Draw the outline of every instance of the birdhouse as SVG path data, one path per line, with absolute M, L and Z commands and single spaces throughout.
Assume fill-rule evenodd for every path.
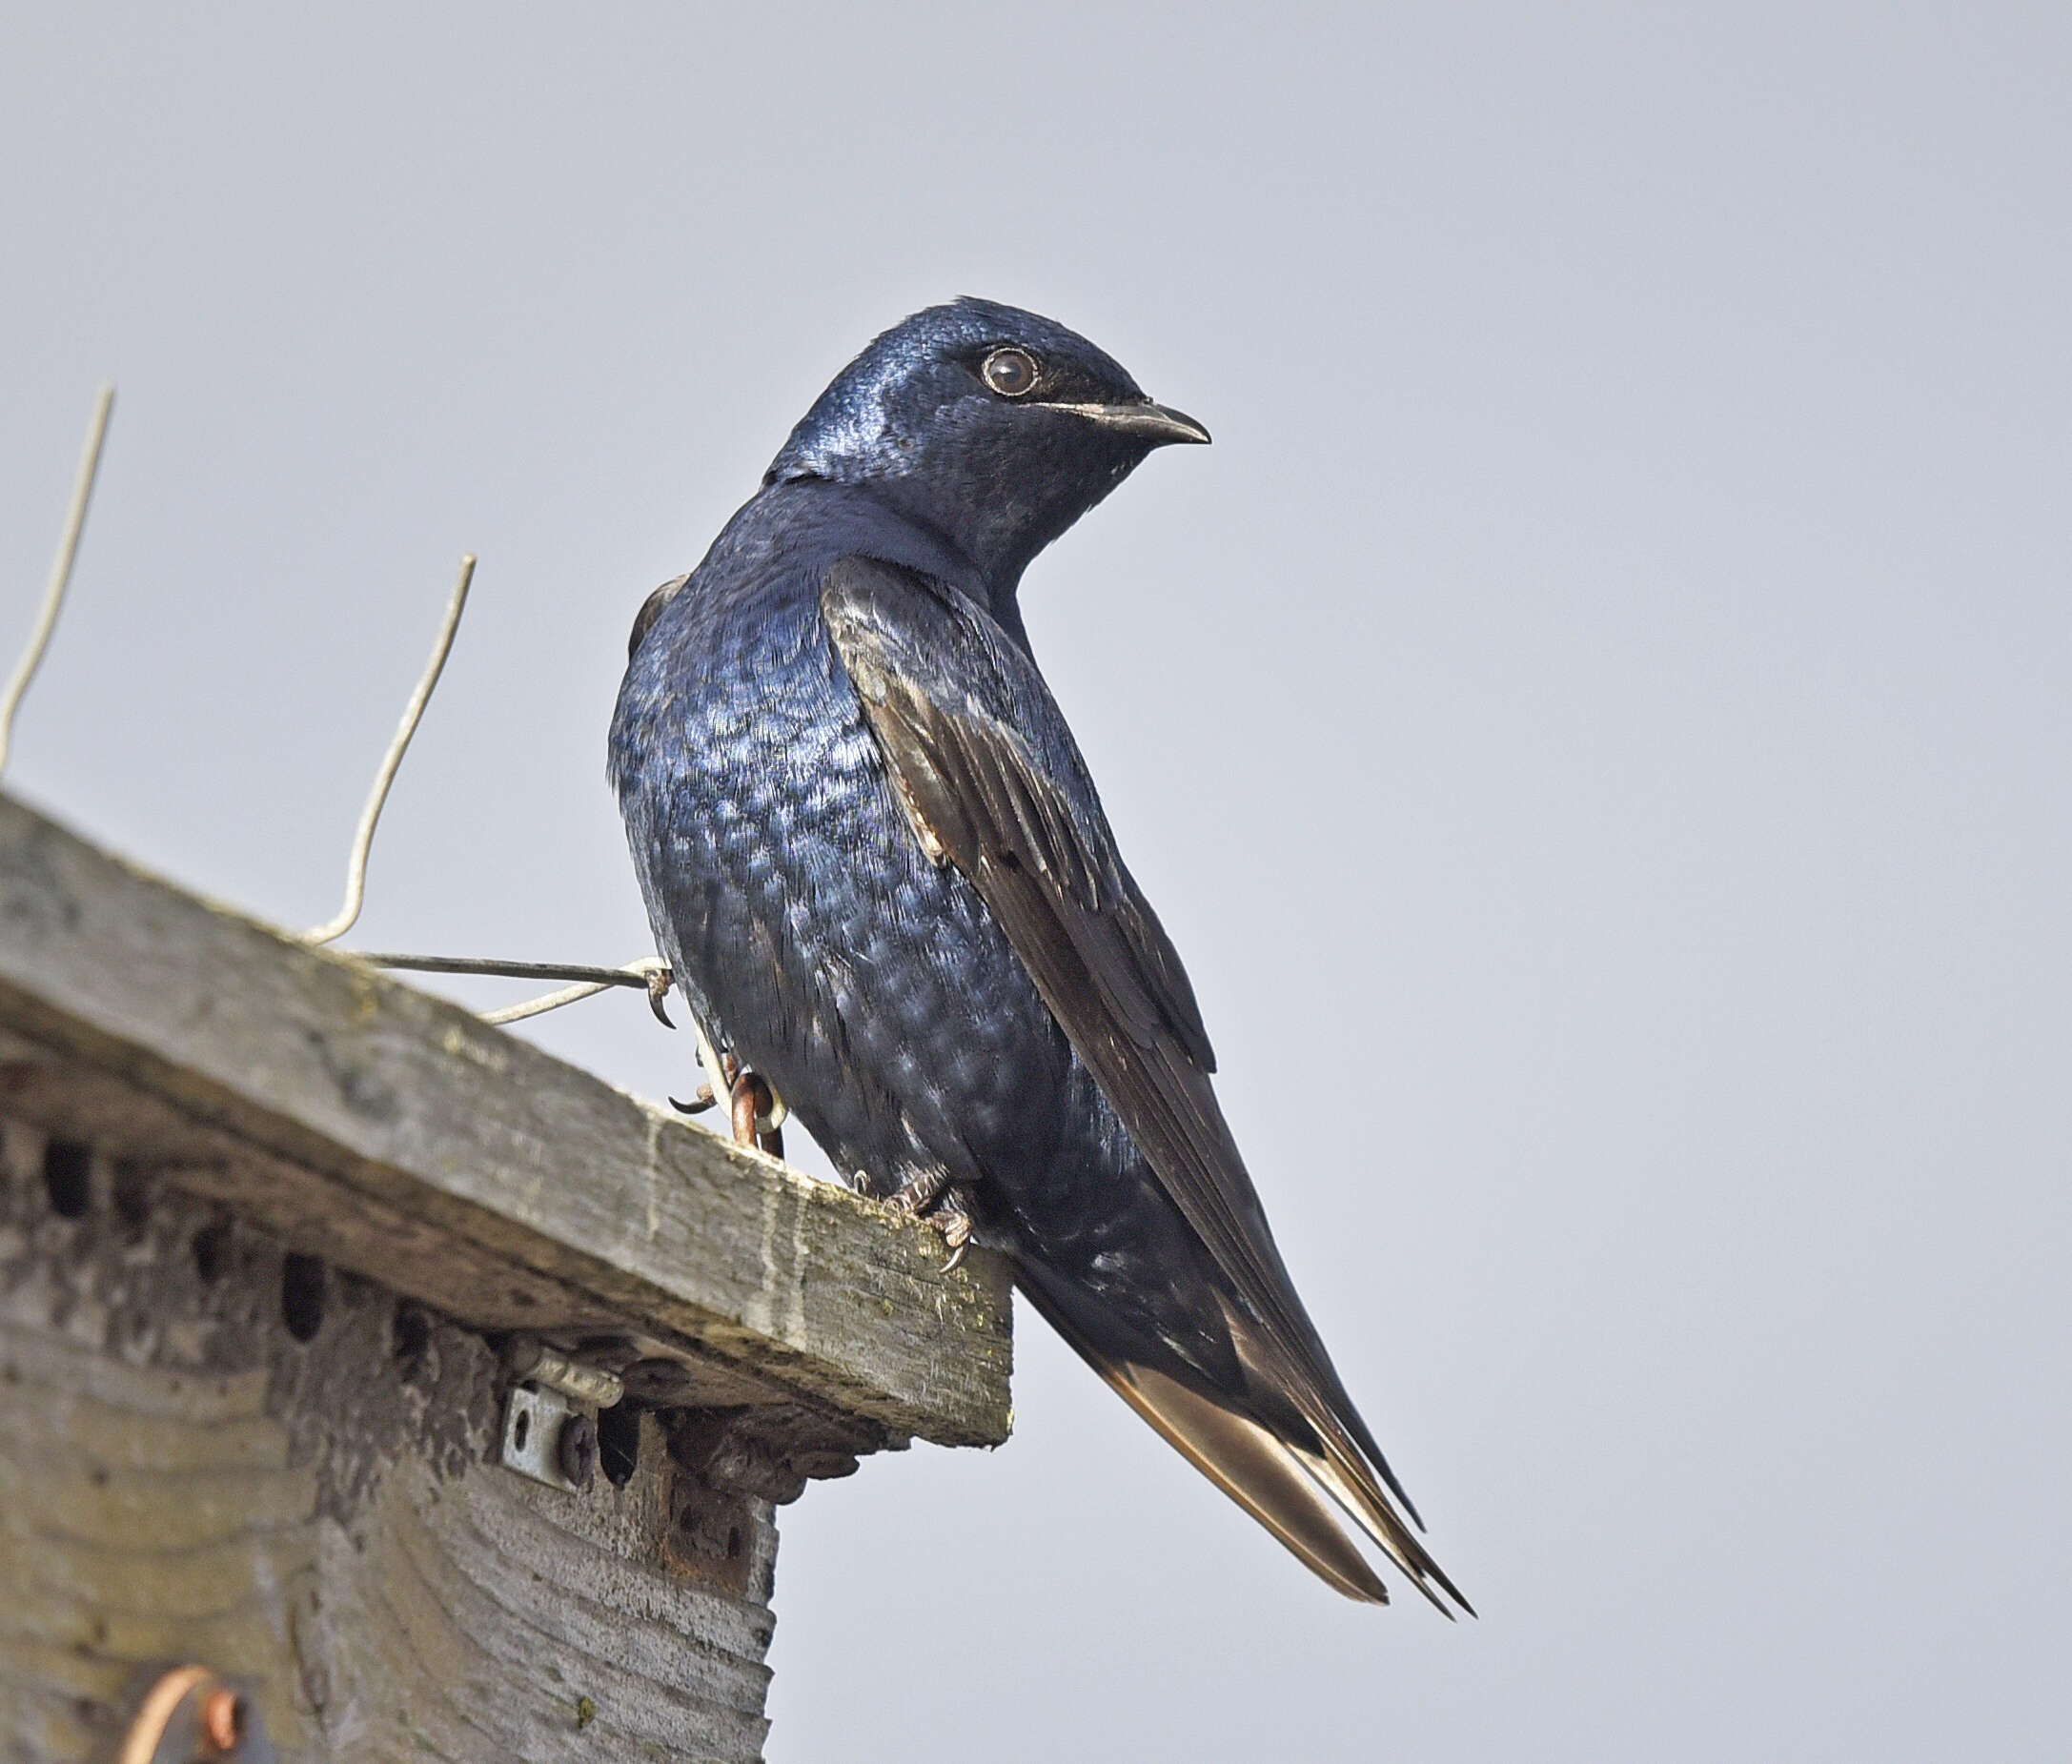
M 762 1751 L 778 1509 L 870 1454 L 908 1444 L 994 1445 L 1008 1432 L 1009 1299 L 1003 1265 L 978 1252 L 951 1270 L 940 1234 L 684 1122 L 425 993 L 145 875 L 0 797 L 0 1754 L 11 1760 L 681 1758 L 752 1760 Z

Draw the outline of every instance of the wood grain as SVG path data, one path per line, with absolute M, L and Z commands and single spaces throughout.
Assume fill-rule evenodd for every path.
M 997 1444 L 1008 1432 L 1009 1301 L 1005 1267 L 982 1253 L 945 1275 L 942 1244 L 929 1229 L 717 1138 L 395 980 L 200 900 L 105 855 L 19 802 L 0 799 L 0 1105 L 41 1126 L 77 1132 L 308 1249 L 480 1328 L 613 1332 L 747 1400 L 803 1403 L 877 1428 L 886 1443 Z
M 682 1569 L 671 1534 L 702 1493 L 685 1487 L 654 1415 L 645 1415 L 632 1475 L 569 1494 L 522 1479 L 495 1462 L 504 1372 L 481 1337 L 372 1283 L 332 1274 L 302 1335 L 288 1326 L 281 1244 L 89 1147 L 82 1183 L 56 1182 L 76 1148 L 12 1122 L 0 1141 L 0 1758 L 10 1764 L 80 1764 L 108 1755 L 143 1690 L 167 1666 L 194 1659 L 250 1692 L 284 1759 L 318 1764 L 356 1760 L 754 1760 L 762 1746 L 775 1533 L 768 1503 L 733 1497 L 720 1504 L 740 1533 L 732 1586 Z

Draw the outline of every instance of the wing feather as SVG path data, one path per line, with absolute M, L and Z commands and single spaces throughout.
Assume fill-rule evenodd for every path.
M 1427 1575 L 1467 1606 L 1409 1531 L 1380 1485 L 1417 1516 L 1347 1394 L 1296 1295 L 1210 1084 L 1214 1059 L 1179 955 L 1121 861 L 1081 759 L 1033 663 L 975 607 L 910 570 L 852 557 L 831 567 L 823 584 L 822 612 L 837 654 L 856 686 L 900 797 L 925 850 L 967 876 L 1000 923 L 1049 1008 L 1184 1218 L 1204 1244 L 1244 1308 L 1233 1336 L 1264 1385 L 1291 1404 L 1322 1444 L 1307 1464 L 1348 1511 L 1431 1595 Z M 1093 1360 L 1106 1377 L 1199 1464 L 1202 1453 L 1172 1431 L 1185 1403 L 1148 1386 L 1140 1370 Z M 1239 1429 L 1220 1446 L 1271 1479 Z M 1283 1508 L 1283 1523 L 1266 1522 L 1315 1567 L 1312 1550 L 1289 1540 L 1294 1508 Z M 1238 1500 L 1260 1511 L 1223 1471 L 1209 1470 Z

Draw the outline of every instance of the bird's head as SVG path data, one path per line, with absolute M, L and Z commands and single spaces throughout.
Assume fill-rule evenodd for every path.
M 916 314 L 878 337 L 838 375 L 793 432 L 765 476 L 766 484 L 811 477 L 862 486 L 950 541 L 997 585 L 1008 589 L 1029 560 L 1161 445 L 1210 439 L 1198 421 L 1150 400 L 1119 364 L 1086 339 L 1047 318 L 1014 308 L 968 297 Z

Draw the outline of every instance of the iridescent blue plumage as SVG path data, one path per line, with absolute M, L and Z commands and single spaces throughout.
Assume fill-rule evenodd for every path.
M 1015 595 L 1026 563 L 1162 443 L 1209 438 L 1192 420 L 1151 403 L 1110 357 L 1048 319 L 968 299 L 918 314 L 876 340 L 819 400 L 695 572 L 643 612 L 611 734 L 611 768 L 658 943 L 710 1041 L 767 1081 L 838 1164 L 906 1197 L 967 1213 L 976 1239 L 1006 1252 L 1030 1298 L 1127 1400 L 1326 1579 L 1355 1597 L 1382 1598 L 1381 1584 L 1329 1514 L 1319 1485 L 1428 1592 L 1452 1591 L 1383 1491 L 1396 1488 L 1294 1293 L 1209 1086 L 1209 1047 L 1179 961 L 1123 863 L 1077 747 L 1030 655 Z
M 886 1191 L 937 1169 L 976 1181 L 982 1153 L 997 1163 L 999 1144 L 1051 1125 L 1054 1111 L 1022 1106 L 1038 1073 L 1063 1074 L 1069 1051 L 969 882 L 925 857 L 895 800 L 859 701 L 821 623 L 820 580 L 837 559 L 857 552 L 968 577 L 968 566 L 845 488 L 811 479 L 763 493 L 734 519 L 700 570 L 658 618 L 628 670 L 612 745 L 637 865 L 662 952 L 713 1040 L 769 1079 L 843 1170 L 866 1170 Z

